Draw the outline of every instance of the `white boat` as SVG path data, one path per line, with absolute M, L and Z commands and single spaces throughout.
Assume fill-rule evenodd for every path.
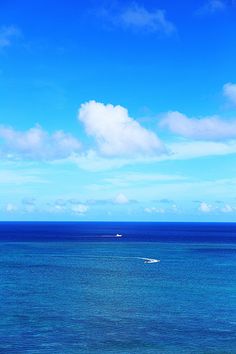
M 161 261 L 157 259 L 154 259 L 144 258 L 144 263 L 157 263 Z
M 117 232 L 116 237 L 122 237 L 124 235 L 120 234 L 118 234 Z

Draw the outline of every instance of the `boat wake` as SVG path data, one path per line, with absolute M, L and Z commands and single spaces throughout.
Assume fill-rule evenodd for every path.
M 69 255 L 63 255 L 51 254 L 51 256 L 56 257 L 71 257 L 88 258 L 108 259 L 134 259 L 143 260 L 145 264 L 158 263 L 161 261 L 158 259 L 148 258 L 144 257 L 132 256 L 120 256 L 102 255 L 75 255 L 77 254 Z
M 116 259 L 136 259 L 143 260 L 145 264 L 158 263 L 161 261 L 158 259 L 148 258 L 144 257 L 132 256 L 119 256 L 99 255 L 70 255 L 70 257 L 75 257 L 79 256 L 79 258 L 93 258 Z M 54 254 L 53 256 L 57 257 L 58 256 Z M 61 254 L 59 257 L 63 257 Z M 68 254 L 67 256 L 69 256 Z
M 143 260 L 145 264 L 155 263 L 159 263 L 160 261 L 159 259 L 155 259 L 142 257 L 130 256 L 94 256 L 99 258 L 101 258 L 99 257 L 110 259 L 108 258 L 117 259 L 136 259 Z M 90 257 L 94 257 L 92 256 L 87 256 Z

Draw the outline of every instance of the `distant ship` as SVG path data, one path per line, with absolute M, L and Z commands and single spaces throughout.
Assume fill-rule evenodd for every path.
M 122 237 L 124 235 L 120 234 L 118 234 L 117 232 L 116 237 Z

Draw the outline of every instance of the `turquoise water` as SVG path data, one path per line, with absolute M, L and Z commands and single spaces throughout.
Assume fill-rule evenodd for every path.
M 236 353 L 236 244 L 199 242 L 184 243 L 174 242 L 53 242 L 2 242 L 0 244 L 0 353 L 35 354 L 55 353 L 60 354 L 98 354 L 102 353 L 127 354 L 187 353 L 208 354 Z M 160 263 L 146 264 L 139 257 L 160 259 Z

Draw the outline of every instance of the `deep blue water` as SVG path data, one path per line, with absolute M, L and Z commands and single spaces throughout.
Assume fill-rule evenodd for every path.
M 64 354 L 98 354 L 102 353 L 127 354 L 163 354 L 167 353 L 226 354 L 236 353 L 236 224 L 132 223 L 0 223 L 0 353 L 28 354 L 45 354 L 49 353 Z M 160 259 L 160 263 L 146 264 L 141 257 Z M 113 237 L 117 232 L 124 235 L 120 239 Z
M 83 241 L 87 242 L 94 241 L 104 241 L 108 242 L 112 241 L 133 242 L 198 242 L 231 243 L 236 243 L 236 223 L 154 223 L 142 222 L 138 223 L 130 222 L 63 222 L 17 222 L 13 223 L 9 222 L 0 222 L 0 241 L 57 241 Z M 118 240 L 113 237 L 118 233 L 123 234 L 123 238 Z

